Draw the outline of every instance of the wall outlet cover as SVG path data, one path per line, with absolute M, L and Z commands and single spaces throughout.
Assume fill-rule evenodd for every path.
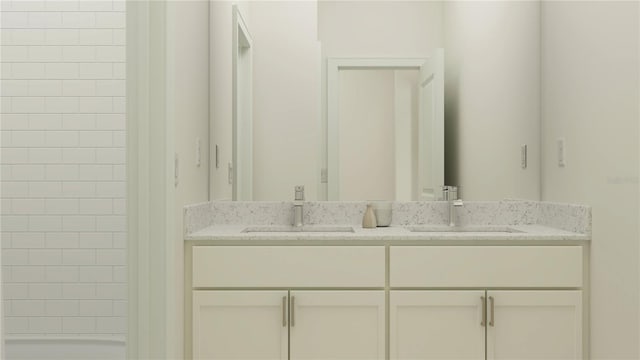
M 566 165 L 566 148 L 565 139 L 563 138 L 558 138 L 557 141 L 557 154 L 558 166 L 561 167 L 565 167 Z

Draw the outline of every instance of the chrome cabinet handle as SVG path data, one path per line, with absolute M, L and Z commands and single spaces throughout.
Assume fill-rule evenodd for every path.
M 293 327 L 295 326 L 295 296 L 291 296 L 290 313 L 290 326 Z
M 285 327 L 286 327 L 287 323 L 287 310 L 286 312 L 287 306 L 287 298 L 288 297 L 284 296 L 282 298 L 282 326 Z
M 481 296 L 482 305 L 482 318 L 480 326 L 485 327 L 487 315 L 486 312 L 486 298 L 483 296 Z
M 494 298 L 493 296 L 489 296 L 489 299 L 491 311 L 491 315 L 489 323 L 489 326 L 494 327 L 495 325 L 495 318 L 494 320 L 495 312 L 495 303 Z

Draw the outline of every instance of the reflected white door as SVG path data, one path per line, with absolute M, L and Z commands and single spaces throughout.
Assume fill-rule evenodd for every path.
M 433 57 L 429 58 L 420 69 L 418 137 L 418 179 L 416 192 L 419 200 L 439 200 L 441 189 L 444 184 L 444 49 L 437 49 Z
M 327 200 L 344 200 L 341 187 L 342 169 L 353 169 L 341 165 L 342 157 L 341 144 L 354 145 L 342 132 L 341 118 L 345 115 L 341 108 L 342 72 L 347 71 L 366 70 L 420 70 L 418 92 L 416 101 L 410 96 L 409 101 L 396 101 L 397 92 L 383 96 L 381 100 L 367 99 L 361 109 L 362 113 L 373 112 L 376 117 L 391 118 L 401 113 L 393 111 L 387 115 L 372 110 L 371 103 L 381 103 L 394 97 L 390 104 L 391 109 L 396 105 L 409 103 L 410 107 L 416 102 L 419 104 L 417 112 L 418 124 L 414 127 L 412 122 L 411 133 L 416 136 L 402 141 L 421 143 L 417 148 L 410 146 L 411 159 L 403 158 L 401 162 L 397 161 L 400 156 L 391 158 L 391 170 L 384 170 L 393 175 L 396 171 L 393 161 L 399 167 L 406 163 L 412 165 L 405 170 L 410 171 L 411 183 L 409 191 L 398 191 L 395 186 L 391 187 L 389 198 L 397 194 L 402 194 L 397 198 L 405 198 L 410 191 L 412 200 L 438 200 L 444 180 L 444 51 L 438 48 L 431 59 L 380 59 L 372 58 L 350 59 L 327 59 L 327 141 L 326 145 L 327 161 Z M 377 161 L 381 156 L 361 151 L 357 154 L 356 160 L 368 157 Z M 354 129 L 359 130 L 355 137 L 369 136 L 371 134 L 362 130 L 367 126 L 361 126 Z M 398 142 L 393 133 L 399 129 L 392 127 L 387 131 L 393 142 Z M 399 149 L 394 145 L 379 145 L 377 150 Z M 354 90 L 351 95 L 362 98 L 363 91 Z M 380 86 L 372 85 L 367 87 L 377 93 Z M 384 168 L 374 164 L 368 168 L 374 167 L 378 170 Z M 390 85 L 392 89 L 399 82 L 394 82 Z M 359 171 L 356 178 L 363 178 Z M 412 118 L 415 110 L 410 108 Z M 367 199 L 378 197 L 369 195 Z
M 566 360 L 573 360 L 582 359 L 582 291 L 553 291 L 489 291 L 488 314 L 494 321 L 487 326 L 487 359 L 524 360 L 541 360 L 545 359 Z
M 384 291 L 291 291 L 290 330 L 290 342 L 291 360 L 343 360 L 352 359 L 383 360 L 385 356 L 385 300 Z
M 288 358 L 288 330 L 287 307 L 288 291 L 193 291 L 193 359 L 238 360 L 284 360 Z
M 482 310 L 484 291 L 390 291 L 390 359 L 397 360 L 417 360 L 464 359 L 485 360 L 485 328 L 482 324 L 483 311 Z

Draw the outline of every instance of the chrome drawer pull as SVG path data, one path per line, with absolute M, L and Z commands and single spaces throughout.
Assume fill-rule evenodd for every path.
M 482 305 L 482 315 L 481 326 L 484 327 L 485 327 L 487 314 L 486 313 L 486 298 L 483 296 L 481 296 Z
M 291 314 L 290 321 L 290 326 L 293 327 L 295 326 L 295 296 L 291 296 L 290 313 Z
M 495 325 L 494 317 L 495 313 L 495 303 L 494 298 L 493 296 L 489 296 L 489 299 L 491 311 L 491 315 L 489 323 L 489 326 L 494 327 Z
M 285 327 L 286 327 L 287 323 L 287 310 L 286 312 L 287 304 L 287 297 L 285 296 L 283 296 L 282 301 L 282 326 Z

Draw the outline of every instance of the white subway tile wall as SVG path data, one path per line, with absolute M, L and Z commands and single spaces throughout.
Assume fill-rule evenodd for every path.
M 126 331 L 126 270 L 125 163 L 125 28 L 126 18 L 124 1 L 65 0 L 54 1 L 0 0 L 1 21 L 0 25 L 1 139 L 2 186 L 0 194 L 2 206 L 2 266 L 6 335 L 86 335 L 123 336 Z

